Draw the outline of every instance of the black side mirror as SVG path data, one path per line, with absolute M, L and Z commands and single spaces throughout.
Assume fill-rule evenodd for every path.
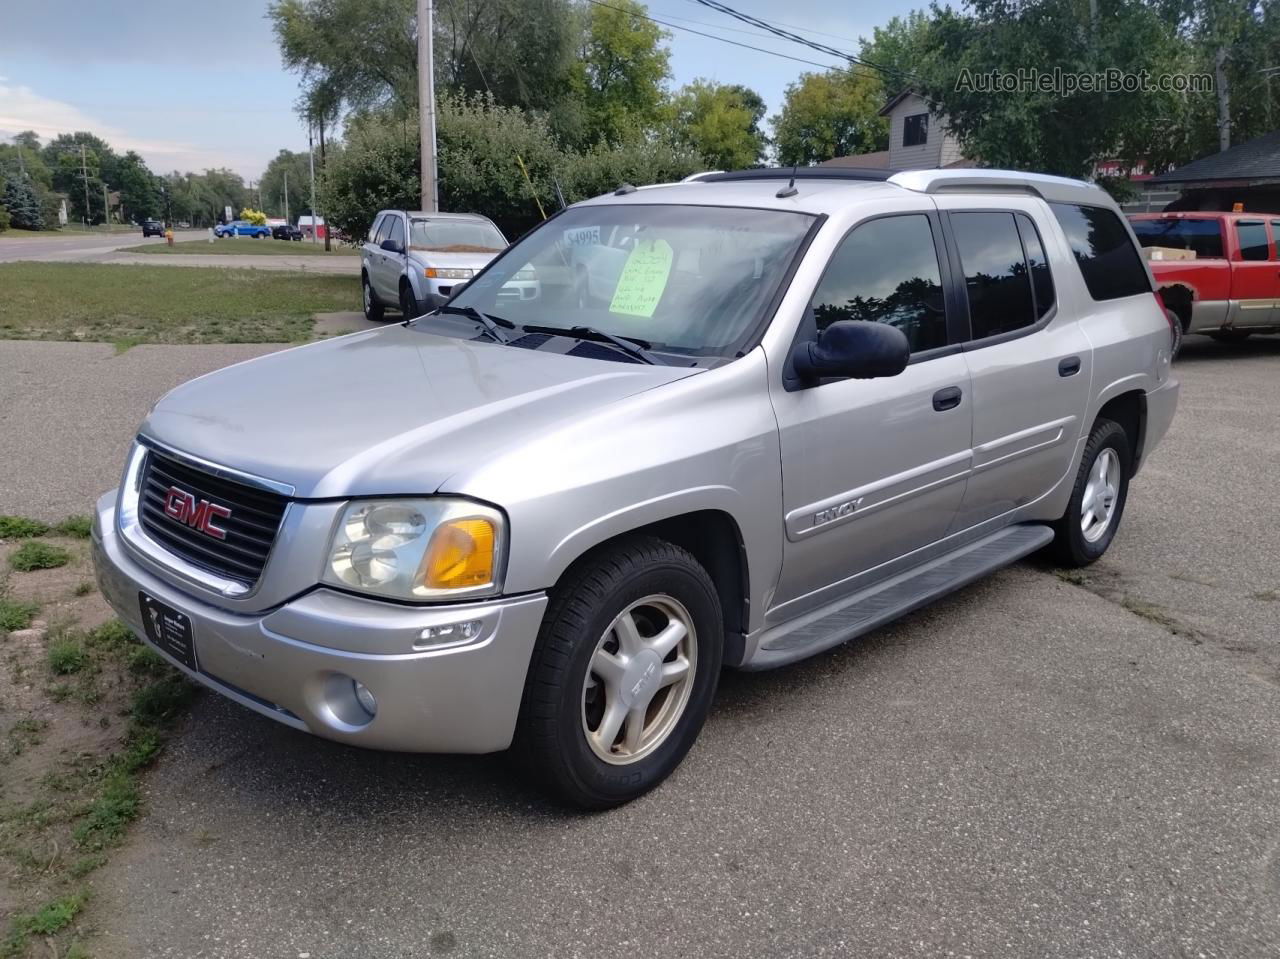
M 397 241 L 393 239 L 384 239 L 379 247 L 384 251 L 398 255 L 404 252 L 402 245 Z
M 798 343 L 791 356 L 795 372 L 802 380 L 811 381 L 826 377 L 854 378 L 865 379 L 899 375 L 905 368 L 910 357 L 910 345 L 904 333 L 896 327 L 877 322 L 846 320 L 832 323 L 820 333 L 817 340 Z

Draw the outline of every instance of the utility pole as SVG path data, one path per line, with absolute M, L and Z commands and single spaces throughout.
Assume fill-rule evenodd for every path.
M 104 180 L 103 185 L 104 209 L 104 226 L 109 229 L 110 225 L 109 218 L 109 207 L 108 188 Z
M 433 39 L 433 0 L 417 0 L 417 54 L 420 127 L 421 181 L 422 207 L 424 211 L 435 212 L 438 208 L 438 198 L 436 156 L 436 131 L 432 43 Z
M 1230 149 L 1231 122 L 1230 117 L 1230 102 L 1226 64 L 1228 57 L 1228 52 L 1225 45 L 1220 45 L 1215 52 L 1215 85 L 1217 96 L 1218 127 L 1220 152 Z
M 308 135 L 309 147 L 310 193 L 311 218 L 312 232 L 311 240 L 314 246 L 317 240 L 316 233 L 317 224 L 316 209 L 315 176 L 314 165 L 314 150 L 312 138 L 312 129 L 309 123 Z
M 283 201 L 284 211 L 284 216 L 287 224 L 289 220 L 288 193 L 288 173 L 285 169 L 284 174 Z
M 83 142 L 81 146 L 82 160 L 82 176 L 84 192 L 84 199 L 85 203 L 84 210 L 84 216 L 81 220 L 88 231 L 89 201 L 88 180 L 87 175 L 86 149 Z

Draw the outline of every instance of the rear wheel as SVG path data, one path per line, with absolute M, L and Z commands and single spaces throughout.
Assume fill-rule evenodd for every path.
M 1171 337 L 1170 360 L 1176 359 L 1180 351 L 1183 341 L 1185 326 L 1177 313 L 1172 310 L 1167 310 L 1168 315 L 1171 328 Z
M 375 294 L 370 285 L 367 274 L 362 276 L 362 298 L 364 317 L 371 322 L 381 322 L 384 317 L 384 307 L 379 303 Z
M 564 800 L 584 808 L 607 808 L 632 800 L 660 784 L 684 758 L 702 728 L 717 686 L 722 657 L 723 631 L 718 595 L 707 573 L 687 551 L 653 537 L 636 537 L 603 549 L 572 571 L 556 591 L 541 629 L 528 674 L 516 744 L 520 759 Z
M 1066 566 L 1079 567 L 1091 564 L 1104 554 L 1116 534 L 1124 509 L 1132 466 L 1132 454 L 1128 435 L 1120 424 L 1108 419 L 1099 419 L 1095 424 L 1085 448 L 1075 486 L 1065 514 L 1055 525 L 1056 537 L 1052 547 L 1058 560 Z

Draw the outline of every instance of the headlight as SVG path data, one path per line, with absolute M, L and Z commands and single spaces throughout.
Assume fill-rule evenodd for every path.
M 468 279 L 472 277 L 475 271 L 468 268 L 438 268 L 426 267 L 425 272 L 426 278 L 452 279 Z
M 356 500 L 345 507 L 334 532 L 323 580 L 347 588 L 403 600 L 424 600 L 489 595 L 500 592 L 505 545 L 505 525 L 499 511 L 464 500 L 443 498 L 411 499 Z

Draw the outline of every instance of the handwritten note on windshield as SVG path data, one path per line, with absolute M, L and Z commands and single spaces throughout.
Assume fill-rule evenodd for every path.
M 673 262 L 673 251 L 669 243 L 662 239 L 654 240 L 643 240 L 630 252 L 621 272 L 609 309 L 613 313 L 644 317 L 652 317 L 666 287 Z

